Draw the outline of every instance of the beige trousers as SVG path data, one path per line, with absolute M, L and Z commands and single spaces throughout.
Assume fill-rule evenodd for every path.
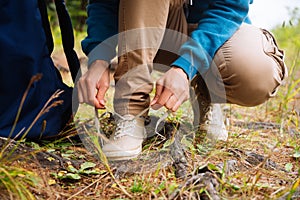
M 193 30 L 193 25 L 187 24 L 183 9 L 184 0 L 120 0 L 119 15 L 119 29 L 118 64 L 114 76 L 116 84 L 114 102 L 114 107 L 115 111 L 121 114 L 131 114 L 136 115 L 149 106 L 150 99 L 149 94 L 153 88 L 153 83 L 151 78 L 151 74 L 153 67 L 153 63 L 160 63 L 156 66 L 161 67 L 169 66 L 178 56 L 178 50 L 183 42 L 187 40 L 187 32 Z M 274 37 L 268 32 L 251 25 L 243 24 L 240 28 L 216 53 L 213 59 L 210 70 L 202 76 L 205 81 L 210 93 L 212 102 L 226 102 L 246 106 L 254 106 L 262 103 L 275 95 L 278 87 L 287 74 L 287 70 L 283 60 L 283 52 L 278 49 Z M 166 29 L 174 30 L 173 34 L 166 34 Z M 171 41 L 171 44 L 164 45 L 164 40 Z M 199 88 L 204 85 L 198 85 Z

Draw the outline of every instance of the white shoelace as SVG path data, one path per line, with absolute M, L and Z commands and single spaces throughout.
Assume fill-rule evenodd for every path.
M 127 135 L 133 137 L 137 137 L 131 134 L 136 124 L 136 119 L 137 119 L 142 116 L 145 112 L 146 112 L 151 108 L 147 108 L 145 109 L 137 115 L 131 118 L 122 116 L 119 114 L 115 112 L 112 112 L 121 120 L 118 120 L 117 125 L 117 126 L 114 138 L 117 139 Z M 95 107 L 95 127 L 97 131 L 97 133 L 100 137 L 101 146 L 102 145 L 103 145 L 105 140 L 106 143 L 108 140 L 100 131 L 100 127 L 98 110 Z M 158 127 L 160 123 L 166 119 L 171 112 L 172 111 L 166 111 L 159 119 L 156 124 L 155 129 L 155 133 L 164 139 L 165 139 L 165 136 L 161 135 L 158 131 Z
M 129 116 L 122 116 L 119 114 L 115 112 L 113 113 L 119 118 L 117 121 L 117 126 L 116 131 L 114 135 L 114 139 L 117 140 L 117 139 L 127 135 L 127 136 L 136 137 L 134 138 L 144 139 L 145 137 L 145 133 L 143 133 L 143 137 L 141 138 L 133 134 L 131 134 L 133 131 L 137 123 L 137 121 L 136 120 L 144 114 L 148 109 L 146 109 L 137 115 L 133 117 Z

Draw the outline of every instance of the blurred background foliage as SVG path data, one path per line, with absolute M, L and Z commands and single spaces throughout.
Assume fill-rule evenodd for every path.
M 285 53 L 285 58 L 288 68 L 293 65 L 295 66 L 295 70 L 292 75 L 292 76 L 296 75 L 300 65 L 300 58 L 299 60 L 300 52 L 300 10 L 297 8 L 290 10 L 290 20 L 287 22 L 283 22 L 282 25 L 279 25 L 272 30 L 271 29 L 272 32 L 275 36 L 279 44 L 280 48 L 284 49 Z
M 83 56 L 83 54 L 81 50 L 81 45 L 80 43 L 82 39 L 86 36 L 86 23 L 87 16 L 86 7 L 88 3 L 88 0 L 65 0 L 65 3 L 72 21 L 73 29 L 74 27 L 75 45 L 75 49 L 79 55 L 79 56 Z M 54 42 L 54 53 L 57 52 L 61 52 L 62 48 L 61 34 L 58 21 L 55 5 L 53 0 L 46 0 L 46 2 L 48 9 L 48 16 L 51 26 Z
M 85 31 L 85 21 L 87 17 L 86 7 L 88 3 L 88 0 L 65 0 L 65 3 L 71 17 L 74 29 L 77 31 L 81 31 L 79 32 Z M 56 14 L 55 5 L 53 1 L 54 0 L 46 0 L 46 1 L 48 8 L 48 12 L 49 18 L 53 26 L 57 26 L 58 24 L 58 22 Z

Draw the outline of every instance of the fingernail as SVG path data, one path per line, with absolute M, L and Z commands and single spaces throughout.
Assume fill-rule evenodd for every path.
M 104 106 L 105 105 L 105 101 L 103 100 L 101 100 L 98 102 Z
M 154 105 L 155 104 L 157 100 L 155 99 L 154 99 L 150 102 L 150 106 Z
M 151 109 L 157 110 L 161 108 L 162 106 L 159 104 L 155 104 L 151 106 L 153 108 Z

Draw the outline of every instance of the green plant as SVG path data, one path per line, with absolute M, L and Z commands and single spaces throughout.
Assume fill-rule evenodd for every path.
M 95 163 L 91 162 L 85 162 L 81 164 L 79 169 L 77 169 L 70 163 L 68 163 L 66 170 L 62 170 L 57 173 L 53 173 L 51 174 L 54 178 L 62 180 L 68 179 L 66 180 L 80 180 L 82 177 L 82 175 L 88 176 L 89 175 L 96 175 L 106 173 L 106 171 L 102 170 L 99 169 L 95 167 L 96 165 Z
M 143 192 L 144 188 L 143 190 L 143 185 L 141 181 L 136 181 L 136 179 L 133 183 L 133 184 L 131 188 L 131 192 L 135 193 L 139 193 Z
M 10 199 L 15 199 L 28 200 L 35 199 L 34 195 L 32 193 L 28 188 L 28 186 L 32 186 L 35 187 L 39 184 L 39 180 L 35 174 L 27 170 L 17 167 L 12 166 L 11 163 L 5 163 L 0 160 L 0 188 L 3 187 L 6 189 L 10 197 Z

